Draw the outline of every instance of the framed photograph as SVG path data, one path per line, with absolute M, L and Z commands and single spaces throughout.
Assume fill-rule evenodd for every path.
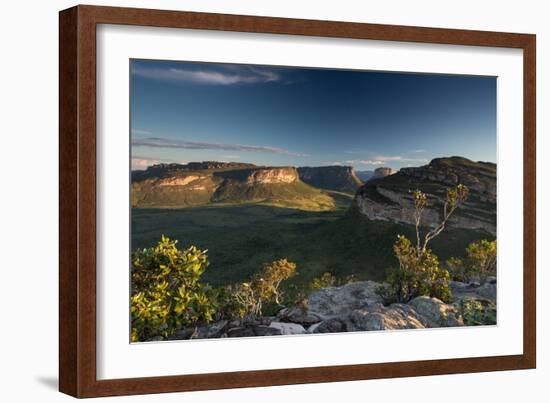
M 60 12 L 60 391 L 78 397 L 90 397 L 536 368 L 535 275 L 535 35 L 91 6 L 76 6 Z

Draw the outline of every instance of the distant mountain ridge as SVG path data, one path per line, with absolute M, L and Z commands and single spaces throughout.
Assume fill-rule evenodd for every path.
M 356 175 L 361 181 L 365 182 L 367 181 L 374 175 L 374 171 L 372 170 L 366 170 L 364 171 L 355 171 Z
M 331 210 L 334 206 L 334 200 L 323 192 L 302 182 L 295 167 L 262 167 L 251 164 L 207 161 L 185 164 L 159 164 L 150 167 L 146 170 L 132 172 L 132 207 L 155 208 L 184 208 L 212 204 L 257 203 L 275 206 L 317 211 Z
M 450 157 L 448 158 L 436 158 L 426 165 L 420 167 L 402 168 L 399 172 L 380 178 L 372 179 L 360 188 L 355 197 L 355 207 L 370 220 L 390 221 L 396 223 L 414 224 L 414 205 L 410 190 L 419 189 L 426 193 L 428 197 L 428 206 L 424 213 L 424 226 L 433 227 L 440 219 L 447 189 L 458 184 L 466 185 L 470 191 L 469 196 L 464 205 L 459 208 L 451 218 L 450 227 L 479 230 L 496 235 L 496 164 L 485 162 L 475 162 L 462 157 Z

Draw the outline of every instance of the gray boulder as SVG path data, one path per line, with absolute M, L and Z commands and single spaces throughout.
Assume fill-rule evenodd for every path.
M 269 327 L 274 328 L 280 330 L 282 335 L 291 335 L 302 334 L 306 333 L 306 330 L 302 325 L 293 323 L 273 322 L 269 325 Z
M 192 339 L 217 338 L 221 337 L 222 333 L 226 328 L 228 324 L 228 320 L 220 320 L 209 325 L 196 328 L 189 338 Z
M 349 319 L 347 315 L 346 316 L 331 318 L 314 325 L 309 329 L 308 328 L 308 333 L 334 333 L 354 331 L 353 325 Z
M 464 324 L 458 311 L 454 306 L 446 304 L 436 298 L 432 298 L 425 296 L 420 296 L 409 302 L 408 305 L 415 310 L 419 319 L 424 325 L 426 327 L 444 327 L 463 326 Z
M 308 311 L 308 309 L 304 306 L 294 306 L 296 307 L 285 308 L 280 311 L 277 316 L 280 321 L 284 322 L 288 322 L 301 324 L 306 325 L 311 325 L 319 322 L 323 319 L 317 315 Z
M 322 319 L 326 319 L 348 315 L 354 310 L 363 308 L 375 304 L 382 303 L 383 299 L 378 293 L 381 284 L 372 281 L 350 283 L 339 287 L 328 287 L 314 292 L 308 297 L 307 310 L 308 314 L 314 315 Z
M 424 328 L 423 324 L 419 321 L 417 317 L 413 315 L 408 315 L 403 311 L 399 309 L 388 308 L 378 311 L 372 311 L 368 308 L 360 310 L 356 310 L 350 315 L 350 319 L 354 326 L 353 327 L 353 331 L 368 331 L 402 329 L 415 329 Z
M 263 325 L 256 325 L 252 326 L 234 328 L 227 330 L 227 337 L 243 337 L 264 336 L 268 336 L 281 335 L 282 333 L 280 329 L 275 328 Z
M 449 284 L 453 295 L 452 302 L 458 302 L 464 299 L 486 299 L 496 301 L 497 295 L 497 287 L 496 278 L 488 278 L 484 285 L 479 285 L 479 283 L 469 283 L 469 284 L 460 282 L 452 281 Z

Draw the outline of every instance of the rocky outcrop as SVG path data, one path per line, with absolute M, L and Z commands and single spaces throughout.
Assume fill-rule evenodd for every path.
M 354 193 L 362 184 L 362 182 L 356 175 L 353 167 L 349 166 L 323 166 L 321 167 L 299 167 L 298 172 L 301 180 L 309 185 L 320 188 L 343 192 Z
M 372 305 L 383 302 L 382 298 L 378 293 L 380 284 L 373 281 L 365 281 L 346 284 L 340 287 L 328 287 L 314 292 L 308 297 L 307 312 L 310 315 L 314 315 L 322 319 L 333 318 L 331 317 L 346 315 L 357 309 L 360 309 Z
M 496 278 L 491 278 L 485 284 L 452 282 L 450 284 L 453 294 L 452 302 L 448 304 L 434 298 L 419 296 L 406 303 L 392 303 L 386 306 L 378 293 L 387 285 L 370 281 L 351 283 L 338 287 L 329 287 L 313 292 L 304 304 L 283 309 L 274 317 L 249 317 L 231 320 L 221 320 L 207 325 L 182 329 L 174 334 L 170 339 L 179 339 L 297 335 L 309 333 L 328 333 L 409 329 L 417 329 L 466 326 L 466 321 L 462 309 L 464 301 L 472 301 L 490 309 L 496 310 Z M 494 324 L 494 319 L 489 319 L 490 323 L 483 323 L 481 317 L 474 317 L 475 312 L 468 312 L 470 324 Z
M 373 174 L 372 177 L 368 180 L 372 180 L 381 178 L 394 174 L 396 171 L 391 168 L 387 167 L 380 167 L 375 169 Z
M 249 185 L 260 184 L 282 184 L 293 183 L 299 180 L 298 171 L 293 167 L 268 167 L 264 168 L 240 169 L 239 170 L 225 171 L 216 173 L 216 176 L 222 177 L 223 179 L 242 183 Z
M 454 213 L 449 222 L 450 227 L 483 231 L 493 235 L 496 235 L 496 165 L 491 163 L 475 162 L 459 157 L 434 159 L 426 166 L 414 168 L 402 168 L 399 172 L 382 178 L 372 179 L 358 190 L 355 197 L 355 205 L 359 211 L 372 220 L 381 220 L 414 225 L 414 202 L 409 190 L 419 189 L 426 193 L 428 198 L 428 205 L 423 214 L 422 225 L 428 227 L 434 227 L 440 222 L 447 189 L 460 184 L 466 185 L 470 190 L 469 196 L 466 202 Z
M 497 285 L 495 277 L 489 277 L 486 282 L 482 285 L 476 282 L 466 283 L 452 281 L 449 283 L 453 296 L 453 302 L 457 302 L 466 299 L 476 299 L 480 300 L 485 299 L 492 301 L 496 301 L 497 295 Z
M 172 177 L 164 178 L 159 180 L 158 183 L 159 186 L 185 186 L 204 177 L 203 176 L 193 175 L 187 175 L 189 176 L 184 176 Z

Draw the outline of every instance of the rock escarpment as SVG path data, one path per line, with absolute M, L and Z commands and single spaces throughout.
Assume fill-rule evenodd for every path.
M 227 180 L 231 180 L 236 182 L 250 185 L 257 184 L 278 184 L 293 183 L 299 181 L 299 176 L 296 168 L 292 167 L 254 167 L 256 168 L 232 170 L 230 171 L 217 172 L 215 175 Z
M 354 193 L 362 184 L 362 182 L 356 175 L 353 167 L 349 166 L 323 166 L 321 167 L 299 167 L 298 172 L 301 180 L 306 183 L 315 187 L 343 192 Z
M 466 185 L 470 191 L 468 199 L 455 213 L 448 222 L 450 227 L 483 231 L 493 235 L 496 235 L 496 165 L 492 163 L 475 162 L 459 157 L 433 159 L 428 165 L 412 168 L 403 168 L 397 173 L 381 178 L 371 180 L 358 190 L 355 197 L 355 205 L 359 211 L 372 220 L 380 220 L 414 225 L 414 205 L 410 190 L 419 189 L 428 195 L 428 205 L 424 212 L 422 224 L 427 227 L 434 227 L 440 221 L 447 189 L 460 184 Z
M 210 161 L 185 164 L 159 164 L 150 167 L 146 170 L 133 172 L 131 195 L 132 207 L 151 208 L 181 208 L 199 206 L 214 203 L 234 204 L 239 203 L 261 203 L 293 208 L 318 211 L 331 210 L 335 204 L 331 197 L 301 181 L 297 169 L 293 167 L 261 167 L 250 164 L 217 162 Z

